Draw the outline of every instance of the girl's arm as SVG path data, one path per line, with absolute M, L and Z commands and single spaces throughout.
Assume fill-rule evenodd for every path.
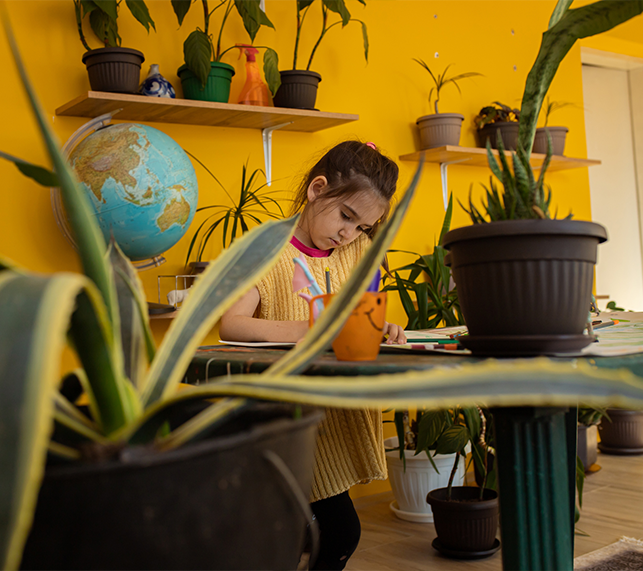
M 223 315 L 220 325 L 220 335 L 223 340 L 230 341 L 261 342 L 296 342 L 303 338 L 307 331 L 309 326 L 307 321 L 272 321 L 253 317 L 260 302 L 260 295 L 258 289 L 254 287 L 238 301 Z

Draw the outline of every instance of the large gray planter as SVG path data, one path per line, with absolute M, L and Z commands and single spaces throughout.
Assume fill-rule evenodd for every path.
M 418 127 L 420 135 L 420 149 L 424 150 L 446 146 L 458 146 L 460 140 L 461 126 L 465 116 L 455 113 L 439 113 L 421 117 L 417 119 L 416 123 Z
M 643 411 L 639 410 L 611 409 L 607 409 L 607 414 L 608 418 L 604 418 L 599 426 L 599 432 L 601 440 L 597 447 L 604 453 L 622 455 L 634 455 L 643 454 Z

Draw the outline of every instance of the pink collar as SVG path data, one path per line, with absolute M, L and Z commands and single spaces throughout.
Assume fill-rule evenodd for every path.
M 333 250 L 321 250 L 314 248 L 309 247 L 305 245 L 293 235 L 291 238 L 290 242 L 297 250 L 310 257 L 318 258 L 329 257 Z

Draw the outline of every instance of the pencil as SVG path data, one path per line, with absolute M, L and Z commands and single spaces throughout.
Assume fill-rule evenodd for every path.
M 330 270 L 327 266 L 325 269 L 326 290 L 327 295 L 332 293 L 331 288 L 330 274 Z

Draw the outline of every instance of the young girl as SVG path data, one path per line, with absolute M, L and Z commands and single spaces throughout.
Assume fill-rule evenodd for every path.
M 296 342 L 303 338 L 308 329 L 309 305 L 292 291 L 294 268 L 293 259 L 303 253 L 313 276 L 322 287 L 325 282 L 325 267 L 330 269 L 332 292 L 338 291 L 368 246 L 377 228 L 387 217 L 398 178 L 398 167 L 393 161 L 379 152 L 373 143 L 346 141 L 330 149 L 315 165 L 305 178 L 295 199 L 293 212 L 302 212 L 298 227 L 277 264 L 257 285 L 228 311 L 221 320 L 220 331 L 222 339 L 243 341 Z M 325 418 L 320 426 L 316 451 L 311 506 L 320 527 L 320 554 L 311 569 L 322 570 L 344 569 L 347 561 L 356 548 L 360 538 L 360 522 L 347 490 L 354 485 L 386 478 L 386 465 L 383 444 L 381 412 L 374 410 L 327 409 Z M 384 332 L 388 343 L 406 343 L 402 327 L 386 322 Z

